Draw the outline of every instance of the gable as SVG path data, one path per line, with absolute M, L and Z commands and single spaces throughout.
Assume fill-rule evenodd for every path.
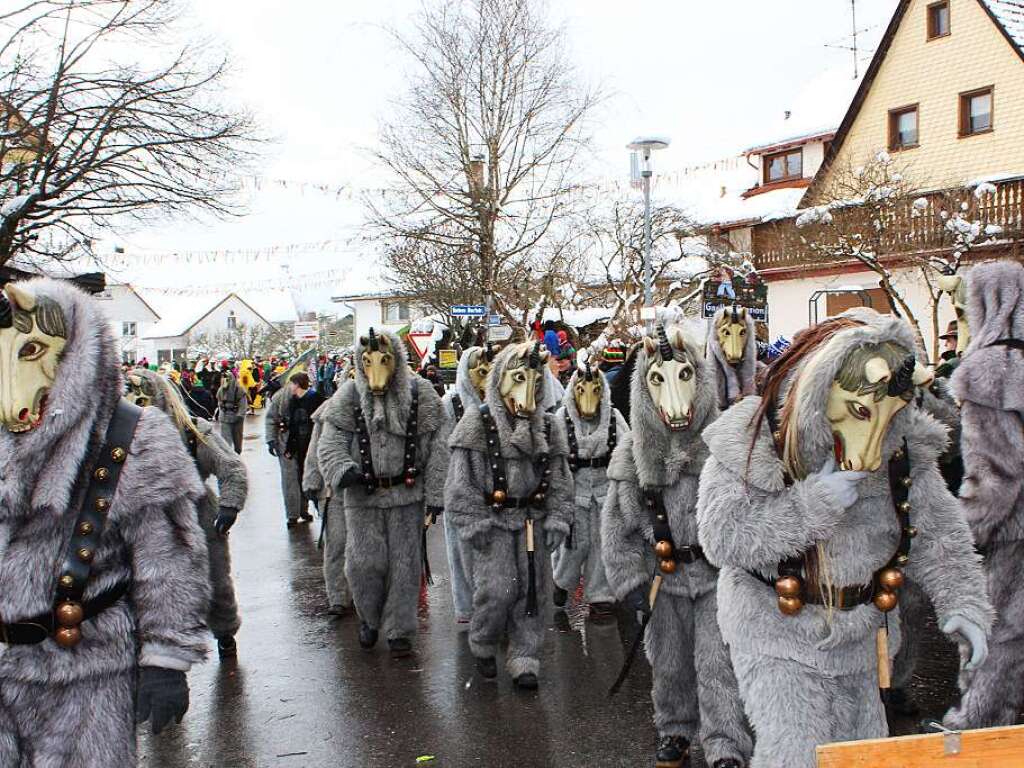
M 907 167 L 915 185 L 926 188 L 962 185 L 980 177 L 1024 173 L 1024 143 L 1018 140 L 1024 133 L 1024 58 L 1015 36 L 1024 33 L 1024 0 L 950 0 L 951 35 L 927 40 L 927 8 L 933 0 L 903 0 L 897 9 L 862 84 L 840 128 L 828 157 L 800 205 L 818 204 L 834 176 L 869 162 L 880 150 L 889 150 L 889 111 L 915 104 L 918 111 L 919 146 L 898 152 L 897 161 Z M 993 86 L 994 130 L 983 135 L 960 137 L 960 93 Z

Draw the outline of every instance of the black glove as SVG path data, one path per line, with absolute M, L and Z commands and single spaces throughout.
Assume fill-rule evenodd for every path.
M 361 473 L 358 468 L 352 465 L 345 470 L 338 482 L 338 487 L 343 489 L 355 485 L 361 479 Z
M 443 512 L 443 507 L 431 506 L 426 506 L 426 512 L 429 517 L 430 515 L 430 520 L 431 524 L 435 524 L 438 518 L 442 516 Z
M 217 518 L 215 518 L 214 527 L 217 533 L 221 535 L 225 535 L 235 523 L 238 515 L 238 510 L 228 507 L 219 507 Z
M 157 667 L 140 667 L 136 705 L 136 723 L 141 724 L 151 719 L 153 733 L 158 734 L 173 720 L 180 724 L 189 706 L 189 690 L 185 673 L 181 671 Z
M 628 594 L 623 602 L 629 609 L 647 616 L 651 614 L 651 607 L 649 601 L 649 586 L 642 585 L 637 587 Z
M 272 456 L 278 456 L 277 446 L 275 441 L 267 441 L 267 445 L 268 451 Z

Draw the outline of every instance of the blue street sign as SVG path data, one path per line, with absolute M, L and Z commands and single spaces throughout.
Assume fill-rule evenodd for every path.
M 489 313 L 487 307 L 483 305 L 451 305 L 451 312 L 452 316 L 461 317 L 486 317 Z
M 488 315 L 488 326 L 494 327 L 502 324 L 502 319 L 500 315 Z

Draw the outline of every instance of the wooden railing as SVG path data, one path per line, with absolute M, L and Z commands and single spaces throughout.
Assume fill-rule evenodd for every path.
M 894 258 L 950 249 L 953 243 L 941 212 L 948 207 L 966 205 L 963 215 L 969 221 L 978 221 L 984 226 L 996 225 L 1002 228 L 1001 233 L 988 237 L 982 236 L 979 241 L 991 241 L 1008 246 L 1018 252 L 1024 239 L 1024 178 L 994 183 L 995 193 L 975 196 L 973 189 L 966 188 L 903 199 L 890 209 L 887 219 L 882 222 L 881 250 L 884 257 Z M 831 211 L 836 221 L 835 229 L 815 225 L 797 228 L 794 217 L 755 225 L 752 234 L 752 250 L 756 267 L 766 272 L 830 266 L 838 260 L 823 253 L 828 249 L 813 248 L 811 243 L 827 244 L 827 240 L 836 230 L 869 232 L 873 224 L 869 219 L 871 214 L 862 206 L 851 206 Z

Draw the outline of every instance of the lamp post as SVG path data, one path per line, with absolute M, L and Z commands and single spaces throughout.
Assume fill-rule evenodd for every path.
M 653 151 L 664 149 L 670 145 L 670 139 L 662 136 L 640 136 L 626 146 L 640 157 L 640 173 L 644 195 L 644 249 L 643 253 L 644 265 L 644 305 L 641 311 L 641 318 L 644 322 L 648 332 L 653 332 L 656 313 L 653 302 L 652 269 L 651 251 L 652 247 L 650 192 L 652 172 L 651 155 Z M 634 165 L 634 175 L 636 170 Z

